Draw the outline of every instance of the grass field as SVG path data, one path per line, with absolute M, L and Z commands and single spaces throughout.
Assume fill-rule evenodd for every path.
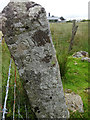
M 88 88 L 88 62 L 82 62 L 80 58 L 76 59 L 78 58 L 69 57 L 68 60 L 67 66 L 68 68 L 67 73 L 66 73 L 64 78 L 62 79 L 64 90 L 67 89 L 71 89 L 71 91 L 81 96 L 83 102 L 84 112 L 85 113 L 77 113 L 77 111 L 74 115 L 74 112 L 71 117 L 71 118 L 75 117 L 73 118 L 79 118 L 77 117 L 82 118 L 88 118 L 88 94 L 83 91 L 87 88 Z M 78 64 L 75 64 L 76 63 Z
M 88 23 L 86 22 L 76 23 L 78 25 L 78 29 L 76 34 L 72 51 L 69 54 L 67 53 L 68 51 L 70 41 L 72 32 L 72 23 L 51 23 L 50 25 L 52 36 L 53 42 L 56 49 L 57 56 L 60 67 L 61 75 L 62 75 L 62 79 L 64 90 L 67 89 L 71 89 L 72 91 L 73 92 L 80 95 L 83 101 L 84 107 L 84 113 L 79 113 L 78 111 L 74 113 L 71 112 L 71 118 L 88 118 L 88 114 L 90 114 L 88 110 L 88 94 L 84 92 L 85 88 L 88 88 L 88 64 L 90 64 L 90 63 L 86 62 L 82 62 L 80 58 L 74 58 L 73 59 L 72 54 L 78 51 L 87 51 L 88 53 Z M 74 64 L 77 63 L 77 65 Z
M 59 50 L 63 50 L 61 49 L 65 50 L 69 48 L 68 47 L 70 41 L 72 30 L 72 23 L 51 23 L 50 25 L 52 36 L 53 41 L 57 52 L 59 46 Z M 78 25 L 78 29 L 75 37 L 73 49 L 71 53 L 74 53 L 72 52 L 83 50 L 88 51 L 88 23 L 86 22 L 81 22 L 79 23 L 75 23 Z
M 71 36 L 72 28 L 72 23 L 50 23 L 50 27 L 53 41 L 55 47 L 58 60 L 60 66 L 60 70 L 62 74 L 62 79 L 64 90 L 66 89 L 70 89 L 74 92 L 80 95 L 82 98 L 84 106 L 84 113 L 77 113 L 79 112 L 74 113 L 70 112 L 71 114 L 71 118 L 84 118 L 84 119 L 88 118 L 88 94 L 84 92 L 84 89 L 88 87 L 88 63 L 86 62 L 81 62 L 81 60 L 80 59 L 76 59 L 72 57 L 72 54 L 77 51 L 83 50 L 88 52 L 88 23 L 86 22 L 82 23 L 77 23 L 79 27 L 78 28 L 77 34 L 76 34 L 74 43 L 73 48 L 69 55 L 67 53 Z M 20 94 L 19 95 L 16 99 L 16 109 L 19 109 L 18 108 L 18 103 L 20 106 L 20 112 L 23 117 L 25 117 L 25 110 L 24 106 L 26 103 L 29 113 L 29 117 L 32 119 L 34 119 L 34 115 L 32 115 L 32 113 L 28 104 L 27 103 L 27 99 L 24 93 L 22 82 L 20 79 L 17 70 L 17 90 L 16 94 Z M 9 64 L 10 60 L 11 57 L 5 42 L 3 39 L 2 46 L 2 77 L 3 97 L 3 101 L 4 103 L 5 92 L 6 80 L 7 80 Z M 11 72 L 10 87 L 11 85 L 10 89 L 9 96 L 7 104 L 7 107 L 9 114 L 7 114 L 7 118 L 12 119 L 13 113 L 12 114 L 13 108 L 13 94 L 15 75 L 15 66 L 13 61 L 12 64 Z M 16 112 L 15 117 L 18 118 L 18 111 L 16 110 Z M 73 64 L 77 61 L 77 65 Z M 20 116 L 19 116 L 20 118 L 22 117 Z M 18 89 L 19 87 L 19 91 Z M 19 100 L 20 98 L 20 102 Z

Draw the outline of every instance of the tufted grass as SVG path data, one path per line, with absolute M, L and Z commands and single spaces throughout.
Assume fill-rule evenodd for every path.
M 72 32 L 72 23 L 50 23 L 50 27 L 52 36 L 52 38 L 57 52 L 58 49 L 62 52 L 61 50 L 65 50 L 69 48 L 68 47 L 69 45 Z M 73 49 L 71 52 L 71 54 L 76 51 L 81 51 L 79 50 L 88 51 L 88 22 L 80 22 L 75 24 L 78 25 L 78 29 L 76 34 L 74 42 Z
M 88 110 L 88 93 L 84 92 L 85 89 L 88 88 L 88 62 L 84 61 L 83 63 L 81 60 L 81 58 L 74 58 L 70 56 L 68 59 L 68 65 L 67 63 L 68 68 L 67 73 L 66 73 L 64 78 L 62 79 L 64 90 L 67 89 L 71 89 L 72 91 L 73 92 L 81 96 L 83 102 L 84 112 L 85 113 L 74 112 L 76 113 L 71 112 L 71 118 L 88 118 L 89 111 Z M 76 65 L 74 64 L 77 63 Z
M 78 51 L 87 51 L 88 53 L 88 24 L 87 22 L 84 22 L 80 23 L 75 23 L 79 26 L 76 34 L 72 51 L 69 54 L 67 53 L 69 46 L 71 36 L 72 28 L 72 23 L 50 23 L 50 25 L 52 36 L 53 41 L 56 51 L 58 62 L 60 67 L 61 77 L 62 75 L 62 80 L 64 91 L 66 90 L 64 89 L 71 89 L 72 91 L 73 92 L 80 95 L 82 99 L 84 108 L 84 113 L 79 113 L 78 111 L 73 113 L 74 112 L 70 111 L 70 119 L 75 118 L 79 119 L 80 118 L 84 119 L 89 118 L 88 115 L 90 112 L 88 110 L 89 106 L 88 101 L 88 94 L 84 92 L 85 88 L 88 88 L 88 64 L 90 64 L 90 63 L 86 62 L 82 62 L 79 57 L 79 59 L 77 59 L 72 57 L 72 54 Z M 75 61 L 78 64 L 76 65 L 75 66 Z

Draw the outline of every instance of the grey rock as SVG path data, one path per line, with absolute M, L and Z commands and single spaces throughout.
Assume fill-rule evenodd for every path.
M 88 56 L 88 52 L 84 51 L 81 51 L 81 53 L 84 57 Z
M 73 56 L 75 58 L 79 58 L 84 56 L 80 53 L 82 52 L 76 52 L 78 53 L 74 53 Z
M 90 62 L 90 58 L 88 56 L 88 52 L 84 51 L 79 51 L 81 52 L 77 52 L 73 54 L 73 57 L 76 58 L 81 58 L 81 61 L 86 61 Z
M 2 12 L 5 16 L 6 20 L 3 25 L 3 29 L 2 30 L 7 44 L 11 54 L 13 56 L 14 60 L 19 72 L 20 76 L 23 81 L 24 85 L 24 89 L 26 90 L 28 97 L 32 107 L 33 113 L 34 111 L 37 117 L 38 118 L 68 118 L 69 116 L 69 112 L 68 112 L 63 91 L 62 83 L 61 81 L 59 68 L 58 63 L 56 58 L 56 54 L 52 41 L 49 27 L 46 15 L 45 9 L 40 5 L 33 2 L 10 2 L 4 9 Z
M 4 27 L 4 21 L 6 21 L 6 17 L 4 17 L 4 14 L 0 13 L 0 31 L 2 31 L 2 23 Z
M 90 62 L 90 58 L 86 57 L 84 57 L 80 60 L 82 61 L 86 61 Z
M 85 89 L 84 92 L 88 94 L 89 96 L 90 92 L 90 88 L 89 87 Z
M 84 112 L 83 107 L 83 103 L 81 98 L 78 94 L 72 93 L 74 92 L 68 93 L 66 91 L 65 96 L 65 97 L 68 109 L 74 112 L 79 111 L 80 112 Z
M 73 54 L 74 59 L 75 58 L 86 57 L 88 57 L 88 52 L 84 51 L 80 51 Z

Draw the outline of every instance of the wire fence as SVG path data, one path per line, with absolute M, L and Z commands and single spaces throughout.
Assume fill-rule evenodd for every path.
M 14 101 L 13 106 L 13 120 L 15 120 L 15 113 L 16 99 L 16 89 L 17 85 L 16 80 L 16 65 L 15 68 L 15 77 L 14 86 L 10 86 L 11 70 L 12 60 L 12 58 L 11 58 L 9 67 L 8 78 L 6 88 L 6 92 L 4 104 L 4 106 L 3 108 L 1 104 L 0 106 L 1 110 L 0 109 L 0 113 L 2 113 L 2 120 L 5 120 L 6 119 L 6 115 L 10 112 L 8 112 L 9 110 L 7 108 L 7 102 L 9 94 L 9 89 L 10 87 L 14 87 L 14 92 L 13 90 L 14 94 L 14 98 L 13 96 L 14 100 L 12 101 Z M 18 103 L 17 101 L 18 111 L 18 119 L 20 119 L 24 120 L 23 115 L 21 115 L 20 110 L 20 99 L 17 93 L 17 96 L 19 99 Z M 28 117 L 28 113 L 27 106 L 25 103 L 25 110 L 24 110 L 26 115 L 25 119 L 29 118 Z M 19 88 L 18 89 L 19 91 Z
M 2 35 L 0 38 L 0 111 L 2 110 Z M 2 116 L 2 113 L 0 112 L 0 120 L 1 120 Z
M 11 68 L 12 58 L 10 61 L 9 70 L 7 83 L 6 90 L 6 94 L 4 103 L 3 114 L 2 119 L 5 119 L 5 114 L 7 114 L 7 110 L 6 107 L 8 95 L 9 89 L 9 85 L 10 77 L 11 73 L 10 75 Z
M 26 101 L 23 101 L 23 105 L 22 106 L 22 102 L 19 100 L 22 100 L 23 99 L 21 93 L 22 92 L 21 88 L 22 90 L 21 86 L 22 88 L 21 84 L 22 84 L 19 80 L 19 84 L 18 81 L 16 79 L 18 79 L 18 76 L 16 76 L 17 72 L 16 74 L 16 66 L 13 66 L 13 60 L 12 56 L 10 59 L 7 55 L 9 54 L 5 54 L 10 60 L 8 73 L 7 73 L 6 77 L 7 75 L 7 80 L 3 79 L 3 81 L 1 80 L 2 81 L 3 84 L 2 85 L 0 81 L 1 86 L 4 86 L 1 88 L 1 92 L 3 97 L 3 101 L 1 103 L 0 101 L 0 120 L 2 119 L 3 120 L 7 119 L 9 115 L 11 120 L 12 117 L 12 120 L 20 119 L 25 120 L 23 119 L 28 119 L 29 117 L 29 111 L 28 106 Z M 1 46 L 3 46 L 3 44 L 5 48 L 5 42 L 3 38 L 1 37 L 0 43 L 2 43 Z M 13 106 L 10 105 L 10 102 L 13 102 Z M 15 69 L 14 73 L 11 71 Z M 6 80 L 6 83 L 3 83 L 4 81 L 5 82 Z M 9 108 L 9 106 L 11 107 L 13 108 Z M 13 78 L 15 78 L 15 79 L 14 81 Z M 2 76 L 4 74 L 0 75 Z M 6 75 L 6 70 L 5 73 Z M 3 92 L 2 90 L 3 87 Z M 4 96 L 5 93 L 5 98 Z M 1 100 L 1 95 L 0 98 Z M 2 73 L 2 69 L 1 72 Z M 23 108 L 23 112 L 22 111 Z M 24 112 L 24 114 L 22 113 Z M 24 96 L 24 93 L 23 94 Z

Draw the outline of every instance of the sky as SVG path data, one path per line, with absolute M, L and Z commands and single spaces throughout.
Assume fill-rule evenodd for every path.
M 88 19 L 88 3 L 90 0 L 30 0 L 35 2 L 39 4 L 41 4 L 46 10 L 48 16 L 49 11 L 51 13 L 49 14 L 60 17 L 62 16 L 66 19 L 68 20 L 73 19 Z M 0 13 L 6 5 L 11 1 L 9 0 L 0 0 Z

